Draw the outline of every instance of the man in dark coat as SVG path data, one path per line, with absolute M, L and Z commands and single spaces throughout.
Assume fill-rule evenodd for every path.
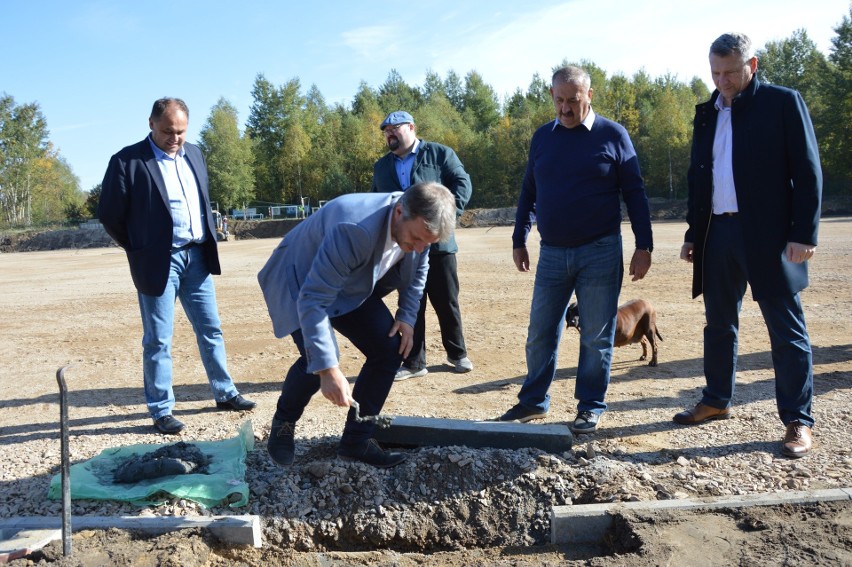
M 761 310 L 770 335 L 779 415 L 787 430 L 780 450 L 787 457 L 802 457 L 812 448 L 813 365 L 811 348 L 799 294 L 808 284 L 807 262 L 816 249 L 821 200 L 822 177 L 815 134 L 805 103 L 797 91 L 761 83 L 756 76 L 758 61 L 748 37 L 742 34 L 723 34 L 711 45 L 709 59 L 716 90 L 708 102 L 696 106 L 689 182 L 688 227 L 680 257 L 694 265 L 692 296 L 705 295 L 704 363 L 706 383 L 701 401 L 693 408 L 674 415 L 674 422 L 691 425 L 729 417 L 736 376 L 738 317 L 747 283 Z
M 239 411 L 252 409 L 256 404 L 240 396 L 227 369 L 225 350 L 211 274 L 220 274 L 215 225 L 210 205 L 206 164 L 200 149 L 185 142 L 189 111 L 184 101 L 175 97 L 156 100 L 149 118 L 150 135 L 140 142 L 124 148 L 111 157 L 103 182 L 98 211 L 99 219 L 108 233 L 126 252 L 141 311 L 143 330 L 143 374 L 145 398 L 156 429 L 165 434 L 178 434 L 185 425 L 172 415 L 175 399 L 172 384 L 171 346 L 173 331 L 175 300 L 179 298 L 196 334 L 200 354 L 218 409 Z

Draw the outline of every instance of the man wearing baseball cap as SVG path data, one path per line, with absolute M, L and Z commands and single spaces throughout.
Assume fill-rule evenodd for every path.
M 437 182 L 447 187 L 455 197 L 457 216 L 461 215 L 472 194 L 471 181 L 456 153 L 447 146 L 418 139 L 413 117 L 406 111 L 399 110 L 390 113 L 380 124 L 389 152 L 374 164 L 373 192 L 405 191 L 409 187 L 420 182 Z M 448 241 L 431 245 L 429 256 L 429 271 L 414 331 L 414 346 L 395 376 L 396 381 L 427 375 L 425 339 L 425 311 L 428 298 L 436 312 L 447 357 L 446 362 L 457 374 L 473 370 L 465 345 L 458 299 L 459 287 L 456 258 L 457 246 L 454 236 Z

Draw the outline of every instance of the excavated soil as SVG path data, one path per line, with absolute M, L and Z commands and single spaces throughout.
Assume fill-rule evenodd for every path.
M 247 458 L 250 498 L 247 507 L 203 509 L 191 502 L 177 500 L 142 509 L 116 502 L 74 501 L 72 515 L 258 514 L 262 518 L 264 546 L 259 549 L 226 546 L 202 531 L 184 531 L 153 537 L 120 529 L 74 533 L 72 557 L 64 558 L 58 541 L 12 565 L 401 565 L 497 566 L 592 565 L 852 565 L 852 506 L 846 502 L 709 511 L 620 514 L 599 546 L 550 546 L 549 513 L 553 506 L 597 502 L 648 501 L 849 487 L 852 476 L 852 364 L 850 275 L 852 271 L 852 217 L 824 218 L 819 247 L 811 265 L 811 287 L 802 294 L 815 359 L 815 450 L 798 462 L 782 458 L 777 446 L 784 431 L 775 411 L 773 374 L 767 334 L 757 306 L 747 296 L 741 316 L 740 361 L 733 419 L 695 428 L 674 425 L 670 416 L 698 400 L 702 385 L 703 302 L 689 298 L 690 267 L 677 258 L 685 226 L 681 221 L 655 221 L 654 265 L 643 282 L 624 281 L 622 301 L 641 297 L 655 304 L 662 341 L 657 368 L 640 361 L 638 344 L 615 350 L 608 410 L 597 433 L 576 438 L 573 449 L 554 455 L 536 449 L 510 450 L 433 447 L 405 449 L 409 461 L 385 472 L 335 459 L 335 449 L 345 413 L 317 395 L 297 427 L 297 460 L 292 468 L 276 468 L 264 448 L 283 373 L 298 355 L 290 340 L 275 340 L 255 278 L 278 239 L 244 238 L 220 244 L 224 274 L 215 280 L 231 369 L 241 393 L 258 402 L 257 410 L 243 415 L 215 412 L 191 331 L 182 312 L 177 317 L 174 343 L 176 414 L 188 427 L 178 439 L 155 434 L 145 410 L 141 388 L 139 314 L 124 255 L 116 248 L 82 248 L 0 255 L 0 448 L 0 517 L 60 515 L 60 504 L 46 499 L 48 483 L 59 467 L 57 367 L 68 365 L 71 458 L 77 463 L 113 446 L 229 438 L 250 417 L 257 443 Z M 461 299 L 467 344 L 475 371 L 458 376 L 444 365 L 434 312 L 427 314 L 428 376 L 395 384 L 384 410 L 390 414 L 480 420 L 500 414 L 513 404 L 525 374 L 524 345 L 534 275 L 516 272 L 511 259 L 511 226 L 459 228 Z M 573 420 L 578 335 L 571 329 L 564 332 L 548 424 Z M 363 358 L 346 340 L 340 340 L 341 366 L 354 378 Z

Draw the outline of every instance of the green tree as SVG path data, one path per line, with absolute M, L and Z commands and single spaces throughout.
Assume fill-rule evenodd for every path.
M 447 99 L 447 95 L 444 83 L 438 74 L 431 70 L 427 70 L 423 88 L 421 89 L 424 101 L 428 101 L 437 96 L 442 96 Z
M 236 108 L 224 98 L 220 98 L 214 107 L 201 131 L 199 145 L 205 155 L 208 169 L 210 196 L 211 200 L 218 203 L 222 211 L 245 207 L 255 197 L 254 159 L 251 140 L 240 133 Z
M 691 121 L 694 114 L 694 101 L 692 92 L 687 86 L 671 81 L 671 77 L 657 82 L 658 89 L 654 102 L 655 118 L 648 124 L 647 135 L 642 139 L 640 160 L 648 194 L 673 198 L 686 196 L 686 173 L 688 169 L 691 138 Z
M 550 82 L 543 80 L 537 72 L 533 77 L 525 94 L 518 88 L 509 98 L 504 106 L 504 117 L 508 117 L 514 120 L 521 119 L 536 127 L 555 118 L 554 109 L 550 89 Z
M 252 139 L 255 158 L 256 197 L 261 200 L 271 202 L 280 202 L 286 198 L 286 190 L 294 184 L 291 170 L 287 169 L 290 162 L 287 156 L 282 155 L 288 142 L 296 138 L 291 134 L 288 139 L 288 129 L 293 126 L 299 124 L 305 101 L 300 92 L 300 81 L 295 77 L 280 87 L 274 87 L 262 74 L 257 76 L 252 93 L 254 99 L 247 125 L 246 133 Z
M 464 90 L 464 86 L 462 81 L 458 74 L 454 71 L 450 69 L 444 82 L 444 91 L 447 98 L 453 107 L 461 114 L 464 110 L 464 104 L 463 100 Z
M 421 95 L 419 90 L 407 84 L 403 79 L 396 69 L 392 69 L 389 74 L 385 82 L 378 90 L 378 98 L 379 106 L 387 113 L 398 110 L 405 110 L 413 113 L 420 106 L 421 100 Z
M 694 76 L 690 82 L 689 85 L 697 103 L 709 100 L 711 93 L 704 81 L 697 76 Z
M 316 205 L 318 201 L 325 198 L 326 187 L 336 185 L 344 167 L 344 148 L 339 147 L 337 142 L 340 136 L 341 124 L 340 116 L 336 109 L 329 108 L 322 94 L 316 85 L 312 85 L 305 96 L 305 106 L 301 122 L 302 128 L 310 140 L 310 150 L 303 155 L 300 166 L 299 197 L 306 199 L 306 203 Z
M 98 206 L 102 190 L 102 184 L 98 183 L 87 194 L 85 202 L 85 209 L 91 218 L 98 218 Z
M 12 97 L 4 94 L 0 99 L 0 205 L 5 223 L 12 226 L 29 225 L 33 223 L 33 196 L 37 189 L 39 168 L 44 168 L 45 163 L 40 161 L 48 156 L 49 147 L 47 123 L 37 103 L 17 105 Z
M 784 40 L 768 42 L 764 48 L 756 51 L 758 59 L 758 77 L 761 81 L 786 87 L 799 91 L 809 104 L 820 97 L 820 79 L 827 69 L 826 57 L 819 51 L 816 45 L 808 36 L 806 30 L 800 29 L 793 32 L 792 36 Z
M 466 77 L 464 91 L 462 96 L 463 114 L 466 121 L 474 131 L 482 133 L 487 132 L 496 125 L 500 117 L 500 108 L 499 101 L 493 88 L 485 82 L 480 74 L 472 70 Z
M 303 180 L 306 176 L 302 170 L 306 159 L 312 149 L 312 142 L 302 123 L 294 120 L 288 127 L 284 134 L 283 144 L 278 155 L 278 166 L 282 175 L 283 185 L 279 199 L 288 202 L 301 203 L 301 198 L 304 194 Z
M 632 139 L 638 137 L 639 133 L 639 111 L 636 106 L 636 92 L 634 87 L 626 77 L 621 74 L 616 74 L 609 81 L 608 91 L 610 96 L 610 118 L 625 127 Z
M 833 38 L 829 58 L 829 68 L 822 81 L 825 105 L 822 113 L 814 116 L 815 127 L 820 145 L 820 155 L 825 175 L 825 187 L 827 192 L 841 192 L 845 194 L 852 194 L 852 6 L 850 12 L 834 30 L 837 35 Z
M 75 211 L 83 209 L 84 197 L 79 190 L 79 181 L 66 160 L 53 150 L 50 144 L 44 156 L 34 160 L 32 171 L 31 224 L 42 224 L 62 222 L 68 220 L 78 220 L 81 216 Z M 68 211 L 72 212 L 73 218 L 68 218 Z

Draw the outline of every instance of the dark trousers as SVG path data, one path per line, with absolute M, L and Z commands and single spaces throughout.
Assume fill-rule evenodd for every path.
M 427 280 L 414 330 L 413 347 L 409 355 L 404 361 L 405 366 L 415 369 L 426 367 L 425 318 L 427 300 L 432 304 L 438 319 L 443 345 L 448 357 L 456 360 L 467 356 L 463 334 L 461 316 L 458 299 L 459 289 L 456 254 L 430 253 Z
M 381 298 L 383 294 L 377 290 L 357 309 L 344 315 L 329 319 L 333 328 L 348 339 L 367 358 L 356 380 L 352 395 L 359 404 L 361 415 L 374 415 L 379 414 L 388 395 L 402 358 L 399 352 L 401 342 L 399 335 L 387 336 L 395 320 Z M 311 398 L 320 388 L 320 376 L 308 372 L 302 330 L 297 330 L 291 335 L 301 356 L 291 367 L 286 375 L 278 401 L 275 418 L 287 422 L 297 422 Z M 358 423 L 354 420 L 354 408 L 350 408 L 341 440 L 341 444 L 359 444 L 370 438 L 374 426 L 372 422 Z
M 744 239 L 739 216 L 713 215 L 705 250 L 704 267 L 705 280 L 703 286 L 706 320 L 704 335 L 704 370 L 707 384 L 703 392 L 702 403 L 720 409 L 730 407 L 734 393 L 737 363 L 739 315 L 749 276 L 746 265 Z M 811 427 L 814 421 L 811 411 L 814 390 L 812 353 L 799 293 L 765 298 L 757 301 L 769 333 L 774 370 L 777 407 L 780 419 L 786 425 L 795 420 Z

